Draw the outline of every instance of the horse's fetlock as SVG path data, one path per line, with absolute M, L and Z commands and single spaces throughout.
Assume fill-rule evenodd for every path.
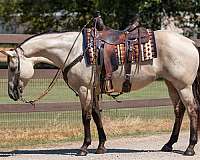
M 84 144 L 88 145 L 87 146 L 91 145 L 91 139 L 90 138 L 86 138 L 84 141 Z

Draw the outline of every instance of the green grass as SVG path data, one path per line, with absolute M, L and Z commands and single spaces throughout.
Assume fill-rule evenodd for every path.
M 0 120 L 0 127 L 19 128 L 24 128 L 28 127 L 30 128 L 34 128 L 38 127 L 38 128 L 46 126 L 58 124 L 60 125 L 64 125 L 78 123 L 82 124 L 81 117 L 81 111 L 65 111 L 63 112 L 41 112 L 19 113 L 1 113 Z M 150 118 L 159 119 L 164 119 L 168 118 L 169 119 L 173 118 L 173 108 L 171 107 L 149 107 L 151 108 L 145 107 L 147 108 L 142 108 L 120 109 L 108 109 L 103 111 L 103 116 L 111 118 L 112 120 L 119 119 L 123 119 L 128 117 L 131 118 L 135 118 L 139 117 L 143 119 L 152 119 Z
M 132 99 L 146 99 L 159 98 L 163 98 L 168 97 L 168 94 L 167 89 L 163 81 L 156 81 L 142 89 L 137 91 L 133 91 L 129 93 L 124 94 L 118 97 L 119 100 Z M 54 87 L 41 101 L 42 102 L 55 102 L 60 101 L 58 102 L 75 101 L 79 101 L 78 97 L 75 96 L 74 92 L 70 90 L 62 79 L 59 79 Z M 34 79 L 29 82 L 29 83 L 27 87 L 25 88 L 24 93 L 24 97 L 27 99 L 34 99 L 40 95 L 47 87 L 51 81 L 51 79 L 47 79 L 43 80 L 39 79 Z M 14 102 L 13 100 L 9 99 L 7 92 L 7 80 L 5 79 L 0 79 L 1 88 L 0 93 L 0 102 L 3 104 L 20 103 L 18 102 Z M 106 100 L 112 100 L 112 98 L 104 94 L 103 99 Z
M 111 118 L 112 119 L 117 119 L 122 118 L 122 119 L 127 117 L 132 118 L 136 118 L 138 117 L 144 119 L 170 119 L 174 117 L 173 111 L 173 107 L 165 106 L 161 107 L 152 107 L 136 108 L 118 109 L 113 109 L 105 110 L 103 113 L 104 116 L 107 116 Z
M 73 92 L 70 90 L 62 79 L 59 79 L 54 87 L 40 102 L 58 102 L 74 101 L 78 101 L 78 97 L 75 96 L 74 92 Z M 31 79 L 24 91 L 24 98 L 31 100 L 36 98 L 43 93 L 46 88 L 47 88 L 51 81 L 51 79 Z M 0 89 L 1 87 L 0 94 L 0 100 L 1 104 L 8 104 L 21 103 L 19 102 L 15 102 L 8 97 L 7 88 L 7 79 L 0 79 L 0 85 L 1 83 Z
M 0 120 L 0 126 L 5 126 L 11 128 L 27 128 L 25 127 L 34 128 L 40 128 L 46 126 L 53 125 L 58 123 L 62 125 L 74 123 L 81 123 L 81 112 L 79 111 L 67 111 L 63 112 L 39 112 L 21 113 L 1 113 Z

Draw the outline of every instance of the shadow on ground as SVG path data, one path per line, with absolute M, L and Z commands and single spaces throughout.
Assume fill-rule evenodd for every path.
M 78 153 L 79 149 L 47 149 L 45 150 L 16 150 L 9 152 L 0 152 L 0 157 L 6 157 L 18 155 L 23 154 L 50 154 L 67 155 L 76 155 Z M 107 149 L 107 153 L 135 153 L 152 152 L 163 152 L 160 150 L 139 150 L 123 149 Z M 174 150 L 173 153 L 182 154 L 185 152 L 178 150 Z M 88 149 L 89 153 L 95 154 L 96 149 Z

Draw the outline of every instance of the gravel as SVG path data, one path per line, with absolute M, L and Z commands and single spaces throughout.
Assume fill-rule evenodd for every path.
M 195 146 L 196 155 L 192 157 L 183 156 L 182 154 L 186 148 L 188 144 L 189 135 L 183 132 L 180 136 L 178 143 L 174 145 L 174 151 L 169 153 L 161 152 L 160 150 L 167 141 L 170 135 L 168 134 L 145 137 L 133 138 L 124 138 L 112 139 L 108 139 L 106 146 L 108 150 L 106 154 L 100 155 L 94 154 L 98 142 L 93 142 L 89 149 L 89 154 L 84 157 L 79 157 L 75 155 L 82 143 L 78 142 L 68 143 L 55 146 L 51 146 L 44 148 L 28 149 L 18 150 L 10 152 L 1 152 L 0 159 L 5 160 L 181 160 L 200 160 L 200 143 Z

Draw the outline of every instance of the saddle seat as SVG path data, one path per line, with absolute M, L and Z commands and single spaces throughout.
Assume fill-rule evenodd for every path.
M 139 43 L 138 40 L 140 37 L 141 43 L 145 43 L 149 41 L 149 35 L 147 29 L 142 27 L 139 27 L 139 23 L 137 26 L 135 23 L 129 26 L 124 30 L 115 30 L 109 27 L 105 26 L 103 29 L 103 30 L 97 32 L 97 38 L 105 42 L 106 43 L 113 45 L 116 45 L 124 43 L 129 40 L 135 40 L 135 44 L 137 44 Z
M 115 30 L 111 28 L 107 27 L 105 27 L 102 31 L 98 31 L 97 38 L 105 42 L 106 43 L 116 45 L 122 43 L 126 42 L 125 41 L 125 39 L 126 35 L 125 32 L 117 30 Z

